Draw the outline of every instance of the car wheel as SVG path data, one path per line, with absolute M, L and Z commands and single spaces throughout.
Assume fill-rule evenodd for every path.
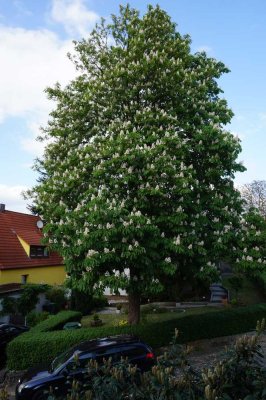
M 44 392 L 44 390 L 39 390 L 33 395 L 32 400 L 47 400 L 47 396 Z

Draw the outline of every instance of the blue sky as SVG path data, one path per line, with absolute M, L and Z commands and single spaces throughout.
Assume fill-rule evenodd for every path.
M 109 18 L 111 13 L 118 14 L 119 6 L 128 2 L 112 0 L 0 0 L 0 182 L 0 202 L 5 203 L 9 210 L 26 211 L 26 205 L 21 196 L 21 191 L 34 185 L 37 175 L 32 171 L 31 166 L 35 157 L 41 154 L 43 146 L 35 140 L 40 126 L 45 124 L 53 104 L 47 100 L 43 90 L 58 81 L 64 85 L 75 76 L 75 69 L 65 54 L 72 49 L 72 40 L 86 36 L 100 17 Z M 191 51 L 206 50 L 209 55 L 222 61 L 232 70 L 219 81 L 224 91 L 224 95 L 235 115 L 228 129 L 241 138 L 243 151 L 240 157 L 248 171 L 236 176 L 236 184 L 240 185 L 255 180 L 266 180 L 265 160 L 266 156 L 266 81 L 265 77 L 266 65 L 266 24 L 266 2 L 262 0 L 168 0 L 146 1 L 132 0 L 129 4 L 144 13 L 148 4 L 158 4 L 170 14 L 182 34 L 190 34 L 192 41 Z

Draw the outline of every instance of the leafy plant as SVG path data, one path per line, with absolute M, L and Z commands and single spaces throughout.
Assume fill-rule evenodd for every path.
M 31 327 L 35 326 L 41 322 L 46 320 L 49 316 L 49 313 L 45 311 L 43 312 L 32 311 L 26 315 L 26 321 L 27 325 Z
M 238 297 L 238 293 L 243 287 L 243 277 L 240 275 L 233 275 L 232 277 L 228 278 L 228 282 L 235 292 L 236 299 Z
M 25 316 L 34 309 L 38 301 L 38 297 L 40 293 L 43 293 L 47 291 L 48 285 L 28 284 L 23 286 L 23 289 L 20 297 L 16 298 L 7 297 L 3 299 L 2 304 L 2 308 L 1 315 L 10 314 L 21 314 Z
M 56 313 L 64 309 L 66 304 L 65 290 L 63 287 L 57 286 L 53 286 L 45 293 L 46 295 L 47 300 L 55 305 L 55 310 L 54 310 Z
M 93 317 L 93 321 L 91 321 L 90 325 L 94 327 L 98 327 L 102 325 L 103 325 L 103 323 L 98 314 L 94 314 Z

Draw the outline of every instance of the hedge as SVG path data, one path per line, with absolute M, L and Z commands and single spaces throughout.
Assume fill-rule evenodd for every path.
M 62 329 L 66 322 L 80 321 L 82 317 L 82 313 L 81 312 L 73 311 L 62 311 L 57 314 L 48 318 L 37 325 L 31 329 L 29 333 L 31 334 L 37 332 L 48 332 L 60 329 Z
M 210 338 L 235 334 L 246 332 L 254 329 L 257 321 L 266 318 L 266 304 L 259 304 L 240 308 L 226 309 L 220 311 L 194 315 L 183 315 L 176 318 L 165 321 L 145 324 L 136 326 L 84 328 L 78 330 L 56 331 L 54 329 L 53 318 L 57 319 L 57 326 L 61 326 L 58 322 L 61 317 L 63 319 L 62 313 L 49 319 L 53 332 L 47 332 L 47 325 L 48 321 L 44 321 L 28 332 L 18 337 L 9 344 L 7 350 L 7 365 L 9 369 L 18 370 L 25 369 L 39 363 L 49 363 L 59 354 L 65 351 L 76 343 L 94 338 L 127 333 L 135 334 L 155 348 L 167 345 L 171 340 L 175 328 L 179 329 L 179 342 L 184 343 L 199 339 Z

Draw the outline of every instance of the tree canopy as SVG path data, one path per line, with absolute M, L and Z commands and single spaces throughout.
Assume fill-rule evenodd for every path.
M 72 288 L 101 290 L 106 286 L 126 289 L 129 295 L 129 323 L 138 322 L 140 295 L 162 290 L 161 275 L 174 275 L 179 279 L 187 280 L 191 277 L 213 280 L 217 277 L 215 262 L 226 252 L 230 251 L 242 208 L 242 201 L 233 184 L 234 174 L 245 169 L 237 160 L 241 148 L 239 140 L 224 128 L 233 116 L 216 80 L 229 70 L 223 63 L 207 56 L 205 52 L 191 53 L 189 35 L 182 36 L 166 12 L 157 7 L 150 6 L 142 18 L 136 10 L 127 7 L 120 7 L 120 14 L 112 17 L 112 22 L 108 25 L 104 21 L 96 27 L 88 38 L 75 43 L 75 54 L 70 57 L 79 71 L 79 76 L 63 88 L 58 84 L 47 90 L 48 96 L 57 104 L 42 135 L 42 139 L 50 139 L 43 158 L 36 163 L 36 169 L 41 172 L 39 183 L 32 190 L 34 205 L 46 222 L 44 231 L 49 245 L 63 255 Z

